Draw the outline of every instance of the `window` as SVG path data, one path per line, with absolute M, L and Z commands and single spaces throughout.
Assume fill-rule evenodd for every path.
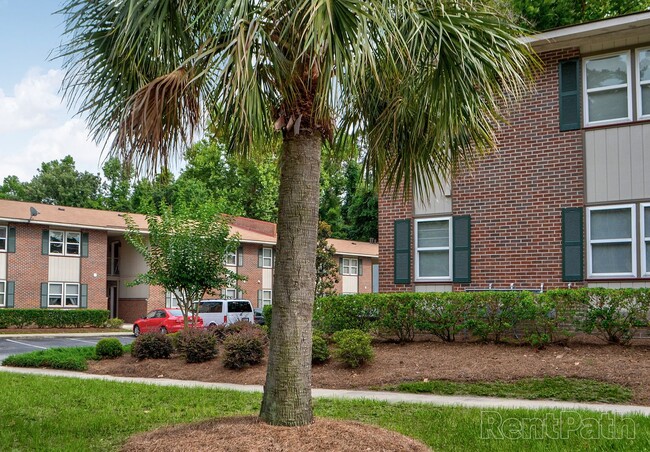
M 55 231 L 51 230 L 49 233 L 49 250 L 50 254 L 61 255 L 80 255 L 81 233 L 77 232 L 71 232 Z
M 450 227 L 451 219 L 449 217 L 438 219 L 425 219 L 416 221 L 416 257 L 415 268 L 417 280 L 451 280 L 452 256 L 450 251 L 451 245 L 451 229 Z
M 224 299 L 236 299 L 237 297 L 237 289 L 235 288 L 226 288 L 222 290 L 222 295 Z
M 626 120 L 631 120 L 631 110 L 630 52 L 624 52 L 589 58 L 584 59 L 583 73 L 585 92 L 585 122 L 589 125 L 604 124 Z
M 641 229 L 642 235 L 641 252 L 642 272 L 643 276 L 650 276 L 650 204 L 646 203 L 641 205 Z
M 346 258 L 342 258 L 342 267 L 341 271 L 342 275 L 358 275 L 358 259 Z
M 262 267 L 265 268 L 272 268 L 273 264 L 273 250 L 270 248 L 263 248 L 262 251 Z
M 637 106 L 639 118 L 650 118 L 650 49 L 639 49 L 636 54 L 638 87 L 637 94 Z
M 272 290 L 262 290 L 261 292 L 262 296 L 261 297 L 262 307 L 267 305 L 271 305 L 272 303 Z
M 588 273 L 590 277 L 607 277 L 636 276 L 635 210 L 633 205 L 621 205 L 619 206 L 593 207 L 588 209 L 587 220 L 588 254 Z
M 0 281 L 0 306 L 5 306 L 6 304 L 6 282 L 4 281 Z
M 252 312 L 252 304 L 248 301 L 228 301 L 228 313 L 233 313 Z
M 48 283 L 48 307 L 79 307 L 79 284 L 73 283 Z
M 7 227 L 5 226 L 0 226 L 0 251 L 7 251 Z
M 230 252 L 226 253 L 224 260 L 224 265 L 231 266 L 236 266 L 237 264 L 237 254 L 234 250 L 233 252 Z
M 178 308 L 178 300 L 174 292 L 169 291 L 167 294 L 166 307 L 169 308 Z

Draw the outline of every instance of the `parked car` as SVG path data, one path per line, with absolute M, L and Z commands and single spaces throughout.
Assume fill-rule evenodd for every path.
M 254 322 L 259 325 L 264 325 L 265 323 L 265 318 L 263 314 L 263 309 L 261 308 L 254 308 Z
M 178 332 L 184 328 L 184 319 L 180 309 L 170 308 L 163 308 L 150 311 L 147 315 L 139 319 L 134 322 L 133 331 L 134 336 L 138 336 L 142 333 L 159 331 L 164 334 Z M 196 328 L 203 328 L 203 320 L 199 317 L 195 319 L 192 315 L 188 320 L 190 326 Z
M 254 317 L 252 305 L 249 300 L 236 300 L 214 299 L 204 300 L 198 302 L 198 313 L 205 327 L 215 326 L 221 324 L 231 324 L 241 320 L 245 320 L 254 323 Z

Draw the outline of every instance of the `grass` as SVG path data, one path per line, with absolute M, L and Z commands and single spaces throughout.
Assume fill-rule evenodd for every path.
M 12 355 L 3 360 L 2 364 L 7 366 L 40 368 L 44 367 L 63 370 L 84 371 L 88 368 L 87 360 L 99 360 L 100 358 L 96 355 L 94 346 L 89 346 L 85 347 L 71 347 L 53 348 L 20 354 Z M 123 346 L 124 354 L 129 354 L 131 350 L 131 344 Z
M 253 414 L 258 413 L 261 395 L 199 388 L 180 388 L 55 377 L 8 374 L 0 373 L 0 426 L 0 450 L 59 450 L 63 451 L 116 450 L 134 433 L 172 424 L 198 421 L 216 417 Z M 565 412 L 546 410 L 499 410 L 481 411 L 477 409 L 410 404 L 391 404 L 382 402 L 317 399 L 315 403 L 316 416 L 360 421 L 395 430 L 422 441 L 435 450 L 537 451 L 554 450 L 650 450 L 650 418 L 581 412 Z M 536 419 L 547 421 L 547 428 L 540 439 L 525 439 L 539 424 Z M 507 428 L 499 430 L 498 418 Z M 608 428 L 594 434 L 594 427 Z M 504 434 L 511 439 L 500 438 Z
M 559 377 L 549 377 L 540 379 L 523 379 L 511 382 L 455 382 L 443 380 L 408 382 L 382 387 L 383 390 L 416 393 L 428 393 L 446 395 L 468 395 L 528 399 L 545 399 L 567 401 L 615 403 L 628 402 L 632 399 L 632 391 L 622 386 L 593 380 Z

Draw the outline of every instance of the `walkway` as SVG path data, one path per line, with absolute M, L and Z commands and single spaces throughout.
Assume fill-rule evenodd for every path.
M 458 406 L 488 409 L 502 408 L 521 409 L 558 409 L 566 411 L 583 410 L 599 412 L 610 412 L 620 414 L 641 414 L 650 417 L 650 407 L 643 406 L 567 402 L 559 401 L 510 399 L 468 396 L 449 396 L 422 394 L 415 394 L 379 391 L 316 389 L 312 389 L 312 395 L 317 398 L 366 399 L 396 403 L 426 403 L 443 406 Z M 90 374 L 81 372 L 63 371 L 50 369 L 14 368 L 0 366 L 0 371 L 14 373 L 47 376 L 69 377 L 83 379 L 96 379 L 109 381 L 148 384 L 164 386 L 191 387 L 232 390 L 247 392 L 262 392 L 264 387 L 257 385 L 246 385 L 165 379 L 122 377 Z

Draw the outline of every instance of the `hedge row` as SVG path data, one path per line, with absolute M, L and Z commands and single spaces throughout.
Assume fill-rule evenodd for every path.
M 650 310 L 650 289 L 613 289 L 589 288 L 585 289 L 554 290 L 539 294 L 524 291 L 500 292 L 494 291 L 474 292 L 364 294 L 326 297 L 316 300 L 314 312 L 314 327 L 330 334 L 347 329 L 357 329 L 404 342 L 412 341 L 417 332 L 431 333 L 444 341 L 454 341 L 459 333 L 486 341 L 511 341 L 541 346 L 550 342 L 564 342 L 577 331 L 597 336 L 611 343 L 627 344 L 640 328 L 649 327 L 648 314 Z
M 35 326 L 39 328 L 58 328 L 101 327 L 105 324 L 109 317 L 109 310 L 93 310 L 89 309 L 71 310 L 43 309 L 0 309 L 0 328 L 21 328 Z

